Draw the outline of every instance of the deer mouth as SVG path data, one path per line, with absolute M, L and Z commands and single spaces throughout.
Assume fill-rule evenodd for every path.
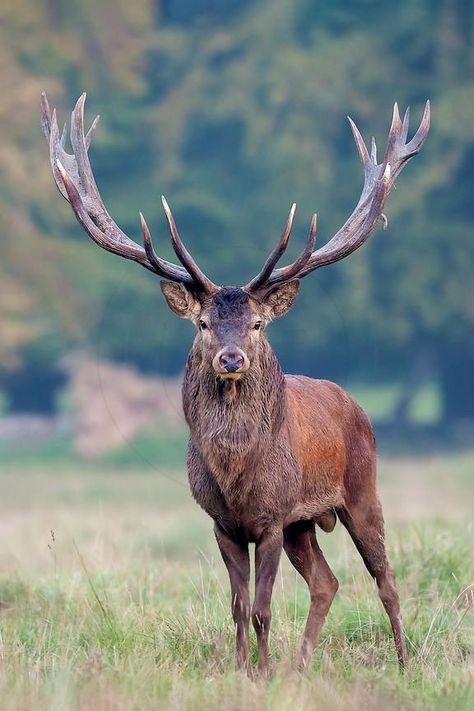
M 215 371 L 219 379 L 226 381 L 236 381 L 240 379 L 245 375 L 248 370 L 249 365 L 245 364 L 237 370 L 225 370 L 221 368 L 216 368 Z
M 233 380 L 235 381 L 238 380 L 242 377 L 243 373 L 244 372 L 230 372 L 224 371 L 226 372 L 219 372 L 218 374 L 221 380 Z

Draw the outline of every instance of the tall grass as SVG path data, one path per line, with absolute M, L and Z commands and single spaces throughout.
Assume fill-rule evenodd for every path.
M 227 577 L 212 539 L 210 522 L 191 501 L 183 476 L 170 480 L 138 471 L 127 473 L 80 472 L 75 466 L 66 471 L 23 473 L 7 469 L 0 477 L 4 497 L 0 505 L 0 708 L 45 710 L 160 709 L 377 709 L 470 709 L 474 706 L 472 612 L 474 604 L 472 554 L 473 527 L 460 504 L 458 516 L 442 516 L 424 499 L 425 515 L 407 522 L 388 504 L 388 540 L 391 559 L 397 573 L 410 657 L 408 672 L 400 675 L 388 623 L 374 586 L 342 526 L 320 540 L 340 585 L 307 677 L 300 679 L 291 673 L 291 663 L 304 623 L 308 602 L 306 587 L 285 560 L 275 586 L 271 647 L 275 670 L 270 683 L 249 681 L 234 672 L 233 635 Z M 382 467 L 382 494 L 398 473 L 403 483 L 407 464 L 393 460 Z M 414 470 L 432 472 L 427 485 L 437 481 L 431 463 L 415 461 Z M 459 479 L 459 502 L 469 496 L 469 481 Z M 450 464 L 435 464 L 442 471 Z

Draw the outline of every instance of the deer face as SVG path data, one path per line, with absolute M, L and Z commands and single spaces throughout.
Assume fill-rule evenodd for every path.
M 234 287 L 222 287 L 210 296 L 200 297 L 181 285 L 165 281 L 161 282 L 161 287 L 168 305 L 178 316 L 192 320 L 197 328 L 197 341 L 201 348 L 204 362 L 222 379 L 240 379 L 258 359 L 259 347 L 267 324 L 274 318 L 284 315 L 292 307 L 299 288 L 299 283 L 296 279 L 260 294 L 249 294 L 245 289 Z

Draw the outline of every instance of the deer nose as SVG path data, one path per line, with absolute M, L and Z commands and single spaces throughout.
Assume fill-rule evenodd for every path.
M 242 355 L 238 353 L 230 352 L 225 352 L 220 355 L 219 360 L 219 364 L 222 369 L 229 373 L 236 372 L 242 367 L 244 363 L 244 359 Z

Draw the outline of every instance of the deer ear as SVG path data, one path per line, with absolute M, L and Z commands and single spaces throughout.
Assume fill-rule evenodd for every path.
M 198 317 L 201 310 L 201 305 L 196 296 L 183 285 L 178 283 L 161 280 L 160 285 L 161 289 L 168 306 L 179 317 L 192 320 Z
M 290 281 L 274 287 L 266 293 L 263 302 L 271 311 L 271 317 L 276 318 L 281 317 L 289 311 L 293 305 L 299 291 L 300 279 L 294 279 Z

